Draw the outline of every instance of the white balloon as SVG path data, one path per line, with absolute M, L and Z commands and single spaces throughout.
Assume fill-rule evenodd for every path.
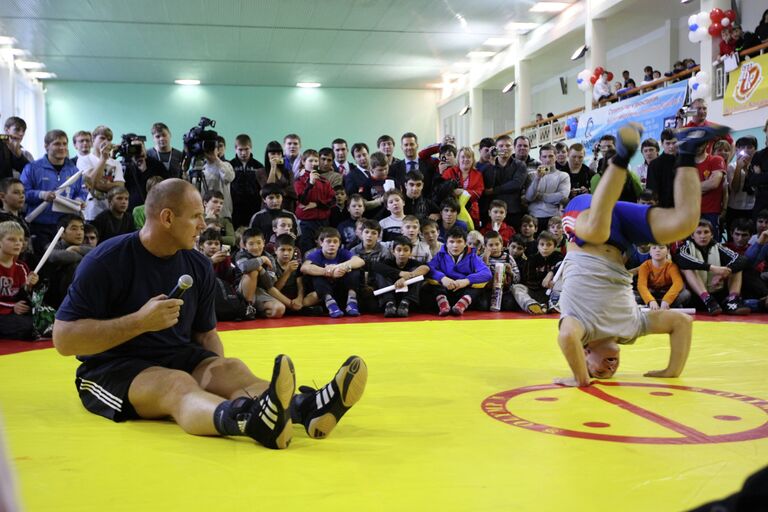
M 697 14 L 697 23 L 701 29 L 701 27 L 708 28 L 711 22 L 711 20 L 708 13 L 704 11 L 701 12 Z
M 692 14 L 688 19 L 688 26 L 690 26 L 696 24 L 697 24 L 697 14 Z
M 700 26 L 698 30 L 697 28 L 696 34 L 697 32 L 698 41 L 701 42 L 705 40 L 709 37 L 708 29 Z
M 692 99 L 707 98 L 709 95 L 709 86 L 705 84 L 700 84 L 696 91 L 692 91 L 691 96 Z
M 720 22 L 720 23 L 722 27 L 727 27 L 730 23 L 730 19 L 724 16 Z
M 697 43 L 699 42 L 695 31 L 689 31 L 688 34 L 689 41 L 692 43 Z
M 701 71 L 696 74 L 696 78 L 699 83 L 707 83 L 709 79 L 709 77 L 706 71 Z

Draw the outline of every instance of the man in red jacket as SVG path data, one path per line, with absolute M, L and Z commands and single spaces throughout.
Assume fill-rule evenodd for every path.
M 299 246 L 301 250 L 305 254 L 316 246 L 316 235 L 321 228 L 327 226 L 331 211 L 331 207 L 335 204 L 336 198 L 335 193 L 329 182 L 318 172 L 319 156 L 317 151 L 310 149 L 302 153 L 302 170 L 293 184 L 298 198 L 295 214 L 298 220 L 301 234 L 299 238 Z

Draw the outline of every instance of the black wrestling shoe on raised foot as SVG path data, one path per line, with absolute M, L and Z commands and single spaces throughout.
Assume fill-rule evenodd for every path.
M 249 436 L 267 448 L 278 449 L 288 448 L 292 435 L 292 423 L 289 411 L 290 402 L 295 390 L 295 377 L 293 364 L 287 355 L 278 355 L 275 360 L 272 378 L 268 389 L 257 398 L 242 397 L 233 401 L 229 413 L 230 421 L 223 420 L 227 423 L 235 423 L 240 434 Z
M 686 154 L 695 155 L 699 146 L 711 140 L 728 134 L 731 130 L 729 127 L 720 125 L 703 126 L 684 128 L 676 131 L 676 136 L 678 140 L 678 154 Z
M 363 359 L 357 356 L 350 356 L 344 363 L 331 381 L 319 390 L 304 385 L 299 388 L 300 393 L 294 397 L 291 406 L 291 415 L 293 422 L 303 424 L 309 436 L 316 439 L 322 439 L 328 436 L 342 417 L 362 396 L 366 385 L 368 372 L 367 367 Z
M 722 308 L 725 314 L 732 315 L 748 315 L 751 313 L 751 309 L 743 303 L 740 297 L 735 297 L 724 300 L 722 304 Z
M 619 128 L 616 141 L 616 152 L 619 157 L 628 160 L 634 155 L 640 145 L 643 131 L 642 124 L 631 122 Z
M 706 309 L 706 313 L 711 316 L 716 316 L 722 313 L 722 309 L 718 303 L 714 298 L 710 296 L 704 303 Z

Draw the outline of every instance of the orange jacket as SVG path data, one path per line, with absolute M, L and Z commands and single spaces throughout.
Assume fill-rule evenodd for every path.
M 638 291 L 646 304 L 656 300 L 649 290 L 661 290 L 668 289 L 661 300 L 671 305 L 682 290 L 684 285 L 682 276 L 677 265 L 671 261 L 667 261 L 660 267 L 656 267 L 653 263 L 650 259 L 642 263 L 639 268 L 637 285 Z

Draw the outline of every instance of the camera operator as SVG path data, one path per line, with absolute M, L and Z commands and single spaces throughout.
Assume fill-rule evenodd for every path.
M 186 160 L 190 163 L 189 176 L 190 181 L 197 186 L 200 183 L 201 195 L 208 191 L 220 191 L 224 197 L 224 205 L 222 209 L 221 215 L 231 219 L 233 208 L 230 186 L 235 177 L 234 169 L 230 163 L 219 158 L 217 145 L 213 143 L 212 147 L 205 146 L 202 154 L 193 156 Z M 204 178 L 202 182 L 199 182 L 200 178 Z
M 92 152 L 88 155 L 79 157 L 77 161 L 77 168 L 83 171 L 83 178 L 89 191 L 84 212 L 85 218 L 89 223 L 100 213 L 108 209 L 107 193 L 113 188 L 124 186 L 125 181 L 122 164 L 111 157 L 113 133 L 109 127 L 100 124 L 92 131 L 93 143 Z
M 125 186 L 129 192 L 129 211 L 131 211 L 136 207 L 144 204 L 147 194 L 146 185 L 148 180 L 155 176 L 165 179 L 172 177 L 170 172 L 165 165 L 158 160 L 148 157 L 144 141 L 135 136 L 130 139 L 130 144 L 133 148 L 124 158 L 123 162 L 125 167 Z
M 4 132 L 0 141 L 0 179 L 10 177 L 18 177 L 26 164 L 34 160 L 31 154 L 22 148 L 21 143 L 26 131 L 26 124 L 24 120 L 18 117 L 12 116 L 5 121 L 4 128 Z
M 509 135 L 501 135 L 496 140 L 496 147 L 497 155 L 492 166 L 487 167 L 483 175 L 485 188 L 483 195 L 489 200 L 498 199 L 504 201 L 507 205 L 506 223 L 510 226 L 519 231 L 521 218 L 525 212 L 521 200 L 526 188 L 528 173 L 525 162 L 516 158 L 512 150 L 513 142 Z
M 167 125 L 161 122 L 157 122 L 152 125 L 151 133 L 154 141 L 154 147 L 147 152 L 147 157 L 162 164 L 168 172 L 169 177 L 179 178 L 182 174 L 182 163 L 184 156 L 182 152 L 171 147 L 171 133 Z

